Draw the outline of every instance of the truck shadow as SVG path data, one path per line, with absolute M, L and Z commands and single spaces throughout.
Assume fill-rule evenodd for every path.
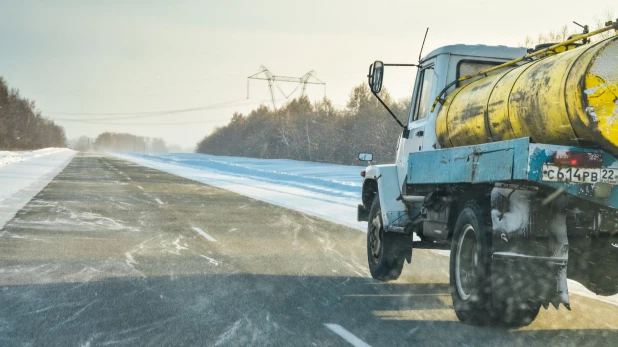
M 578 317 L 563 311 L 555 317 L 572 316 L 570 320 L 562 318 L 548 320 L 542 317 L 526 330 L 512 330 L 468 326 L 457 321 L 450 304 L 450 297 L 447 284 L 378 283 L 371 279 L 355 277 L 300 276 L 234 274 L 111 278 L 93 282 L 39 284 L 0 287 L 0 345 L 101 345 L 105 344 L 124 345 L 282 345 L 343 345 L 343 341 L 323 325 L 327 323 L 340 325 L 372 346 L 427 345 L 445 346 L 512 345 L 540 346 L 549 345 L 608 345 L 618 341 L 617 323 L 603 325 L 598 322 L 618 321 L 605 313 L 617 311 L 613 308 L 591 306 L 592 315 L 603 315 L 584 324 L 577 323 Z

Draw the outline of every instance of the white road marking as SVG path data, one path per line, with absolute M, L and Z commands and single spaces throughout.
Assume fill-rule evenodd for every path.
M 138 185 L 137 187 L 141 190 L 143 190 L 143 187 L 142 187 Z
M 199 256 L 203 258 L 208 260 L 210 263 L 215 265 L 216 266 L 217 266 L 222 263 L 219 261 L 204 255 L 199 254 Z
M 366 343 L 351 333 L 341 326 L 336 324 L 323 324 L 328 328 L 352 345 L 356 347 L 370 347 L 370 345 Z
M 197 227 L 192 227 L 192 229 L 201 235 L 209 241 L 214 242 L 216 242 L 216 240 L 201 229 Z
M 155 199 L 158 204 L 163 205 L 164 203 L 158 198 Z
M 241 322 L 241 320 L 237 320 L 232 326 L 220 335 L 218 337 L 214 345 L 213 344 L 214 347 L 222 345 L 227 343 L 232 338 L 236 335 L 236 331 L 240 328 Z

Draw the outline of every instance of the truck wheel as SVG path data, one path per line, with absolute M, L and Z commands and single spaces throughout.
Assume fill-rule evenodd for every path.
M 367 249 L 368 261 L 370 272 L 373 278 L 382 281 L 394 280 L 398 279 L 402 271 L 404 260 L 404 254 L 400 250 L 398 243 L 401 239 L 400 235 L 390 233 L 386 233 L 383 227 L 379 197 L 376 196 L 372 204 L 369 215 L 367 235 Z
M 453 237 L 451 244 L 450 263 L 450 288 L 454 309 L 459 320 L 467 324 L 482 325 L 495 324 L 491 292 L 491 270 L 490 266 L 491 252 L 491 233 L 482 209 L 479 205 L 473 202 L 468 202 L 460 213 L 455 225 Z
M 457 317 L 464 323 L 475 325 L 490 325 L 508 327 L 519 327 L 529 325 L 536 317 L 540 309 L 540 304 L 522 305 L 516 302 L 499 308 L 493 306 L 491 279 L 491 226 L 484 216 L 484 210 L 474 202 L 467 202 L 456 221 L 453 238 L 451 245 L 450 266 L 450 288 L 453 304 Z

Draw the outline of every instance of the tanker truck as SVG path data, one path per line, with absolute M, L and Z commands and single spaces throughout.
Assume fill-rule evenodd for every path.
M 367 221 L 367 256 L 371 277 L 381 281 L 395 280 L 400 276 L 404 262 L 411 263 L 413 249 L 450 249 L 450 291 L 454 311 L 461 322 L 477 325 L 524 326 L 534 321 L 541 307 L 564 305 L 570 311 L 567 278 L 574 279 L 599 296 L 618 294 L 618 35 L 618 19 L 597 30 L 575 35 L 565 41 L 533 49 L 475 45 L 454 45 L 438 48 L 414 64 L 386 64 L 378 60 L 370 66 L 368 80 L 371 91 L 403 129 L 397 144 L 395 164 L 372 165 L 372 153 L 359 153 L 359 159 L 370 163 L 363 172 L 362 203 L 358 205 L 358 221 Z M 408 119 L 400 121 L 380 97 L 385 70 L 388 66 L 412 66 L 418 68 Z M 591 43 L 589 38 L 602 32 L 609 33 L 611 37 Z

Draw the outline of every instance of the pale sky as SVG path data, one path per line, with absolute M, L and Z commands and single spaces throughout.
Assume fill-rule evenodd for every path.
M 34 100 L 43 114 L 65 127 L 68 139 L 84 135 L 94 137 L 104 131 L 127 132 L 150 137 L 162 137 L 169 143 L 191 148 L 216 126 L 225 124 L 235 111 L 246 113 L 263 102 L 268 103 L 266 81 L 252 81 L 247 101 L 247 76 L 258 72 L 260 64 L 268 67 L 274 74 L 299 77 L 313 69 L 317 77 L 326 83 L 326 96 L 342 108 L 352 88 L 365 80 L 369 63 L 378 59 L 387 62 L 416 63 L 425 27 L 430 27 L 424 53 L 451 43 L 520 46 L 527 35 L 535 36 L 566 24 L 573 30 L 578 28 L 571 21 L 592 25 L 610 9 L 618 17 L 615 0 L 596 0 L 594 9 L 575 0 L 465 1 L 408 1 L 314 0 L 308 1 L 274 0 L 250 1 L 235 0 L 217 1 L 53 1 L 0 0 L 0 73 L 12 87 L 18 87 L 24 96 Z M 386 70 L 385 85 L 397 99 L 410 94 L 415 70 Z M 145 113 L 210 106 L 216 107 L 200 111 L 142 117 Z M 323 97 L 323 88 L 316 86 L 308 88 L 310 97 L 315 100 Z M 76 118 L 92 122 L 85 123 L 62 120 Z M 280 85 L 286 91 L 292 91 L 294 85 Z M 110 119 L 137 115 L 143 118 Z

